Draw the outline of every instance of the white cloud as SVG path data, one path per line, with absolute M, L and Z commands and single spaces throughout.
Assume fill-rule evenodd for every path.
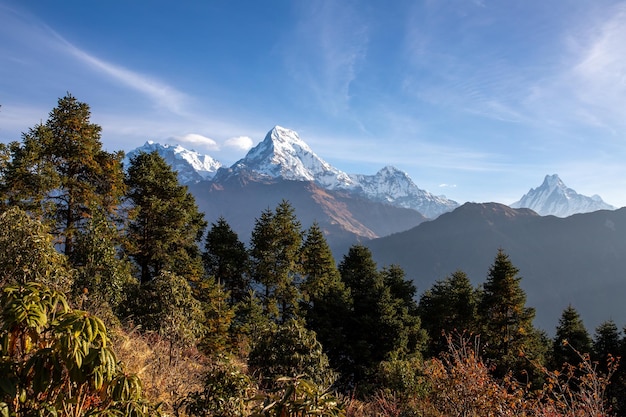
M 193 146 L 204 150 L 215 151 L 220 149 L 216 141 L 200 134 L 191 133 L 181 136 L 176 136 L 170 140 L 176 141 L 182 145 Z
M 247 136 L 237 136 L 239 137 L 234 137 L 227 139 L 224 143 L 224 147 L 232 148 L 238 150 L 246 151 L 252 148 L 253 144 L 253 140 Z
M 455 188 L 458 186 L 455 184 L 449 184 L 443 183 L 438 185 L 440 186 L 438 187 L 443 188 Z

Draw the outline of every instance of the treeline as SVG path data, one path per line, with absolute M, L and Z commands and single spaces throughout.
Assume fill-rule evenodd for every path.
M 50 113 L 49 119 L 23 134 L 22 140 L 0 148 L 0 276 L 2 311 L 0 318 L 0 416 L 55 415 L 195 415 L 199 416 L 416 415 L 595 415 L 610 412 L 625 415 L 626 377 L 617 364 L 626 343 L 612 320 L 600 325 L 592 339 L 573 306 L 563 311 L 554 340 L 533 326 L 534 310 L 527 306 L 518 271 L 504 251 L 498 251 L 482 286 L 476 288 L 461 270 L 432 286 L 416 300 L 417 290 L 398 265 L 378 268 L 366 246 L 354 245 L 337 264 L 317 223 L 304 230 L 288 200 L 259 214 L 247 246 L 222 217 L 209 225 L 175 172 L 156 152 L 134 156 L 127 167 L 122 166 L 123 152 L 111 153 L 102 150 L 99 125 L 91 124 L 89 107 L 67 94 Z M 179 381 L 159 390 L 157 375 L 171 372 Z M 129 369 L 141 350 L 149 352 L 134 372 Z

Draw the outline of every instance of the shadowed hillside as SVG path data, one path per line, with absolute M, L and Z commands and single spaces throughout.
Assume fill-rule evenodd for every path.
M 621 324 L 626 316 L 626 307 L 621 300 L 626 292 L 626 208 L 613 211 L 602 211 L 563 218 L 551 216 L 543 217 L 528 209 L 514 209 L 495 203 L 476 204 L 467 203 L 454 211 L 407 231 L 373 241 L 368 243 L 377 262 L 382 265 L 399 264 L 422 291 L 430 287 L 435 280 L 441 279 L 458 269 L 465 271 L 476 285 L 483 282 L 497 248 L 505 249 L 523 277 L 522 286 L 528 295 L 528 304 L 537 308 L 536 324 L 549 332 L 553 331 L 561 311 L 570 304 L 580 311 L 588 328 L 593 328 L 601 322 L 612 318 Z

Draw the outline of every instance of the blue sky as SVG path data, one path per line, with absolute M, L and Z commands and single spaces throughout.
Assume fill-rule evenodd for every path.
M 21 133 L 43 120 L 67 91 L 92 107 L 92 121 L 101 125 L 105 149 L 129 151 L 149 140 L 182 145 L 206 153 L 228 165 L 245 155 L 275 124 L 296 130 L 318 155 L 345 172 L 371 174 L 388 164 L 408 172 L 419 187 L 458 201 L 511 203 L 542 182 L 544 175 L 558 173 L 567 185 L 586 195 L 599 194 L 610 204 L 626 207 L 626 2 L 603 0 L 566 0 L 550 2 L 536 0 L 288 1 L 77 1 L 0 0 L 0 141 L 20 140 Z

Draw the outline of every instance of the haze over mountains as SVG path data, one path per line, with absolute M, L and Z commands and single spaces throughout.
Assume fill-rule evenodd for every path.
M 621 302 L 621 295 L 626 293 L 626 280 L 622 274 L 626 269 L 626 209 L 615 210 L 598 196 L 584 196 L 567 187 L 557 175 L 547 175 L 539 187 L 533 188 L 511 207 L 496 203 L 467 203 L 461 206 L 443 196 L 437 196 L 419 188 L 407 174 L 391 166 L 384 167 L 374 175 L 350 174 L 333 167 L 317 155 L 294 131 L 276 126 L 263 140 L 232 166 L 224 167 L 218 162 L 183 148 L 149 143 L 131 153 L 156 150 L 178 171 L 181 182 L 186 183 L 210 223 L 222 215 L 245 243 L 249 238 L 256 220 L 264 210 L 275 208 L 284 198 L 290 202 L 304 229 L 316 222 L 321 226 L 338 262 L 352 244 L 359 242 L 369 246 L 380 267 L 398 263 L 421 291 L 458 269 L 465 271 L 476 284 L 482 283 L 499 248 L 504 249 L 519 269 L 529 306 L 537 307 L 537 325 L 549 332 L 553 331 L 562 310 L 570 304 L 577 308 L 590 329 L 606 319 L 626 317 L 626 305 Z

